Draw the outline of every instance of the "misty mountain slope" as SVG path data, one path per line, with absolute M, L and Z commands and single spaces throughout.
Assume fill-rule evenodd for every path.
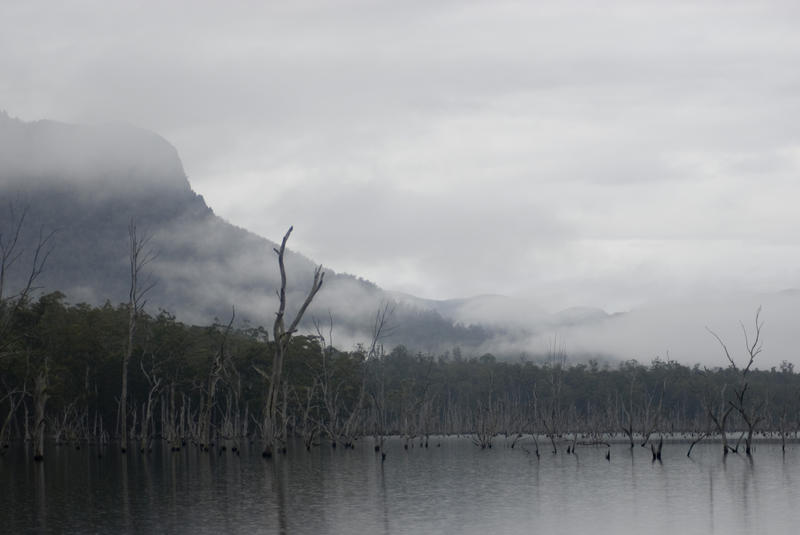
M 43 291 L 62 290 L 70 302 L 127 302 L 129 279 L 127 223 L 134 217 L 141 232 L 152 233 L 151 246 L 159 255 L 147 269 L 157 283 L 147 300 L 150 313 L 164 307 L 187 323 L 208 324 L 216 318 L 225 321 L 235 305 L 238 321 L 269 327 L 275 315 L 279 275 L 273 247 L 277 244 L 220 219 L 191 188 L 174 147 L 153 133 L 127 126 L 77 126 L 48 121 L 25 123 L 0 113 L 0 229 L 7 232 L 13 206 L 18 212 L 27 206 L 26 223 L 21 241 L 26 251 L 6 280 L 6 289 L 20 286 L 40 229 L 56 231 L 46 271 L 38 281 Z M 403 344 L 414 350 L 438 352 L 460 346 L 467 356 L 491 352 L 498 356 L 542 355 L 558 341 L 576 361 L 588 355 L 638 359 L 644 363 L 659 355 L 688 363 L 720 364 L 719 346 L 704 328 L 708 325 L 734 346 L 741 337 L 740 320 L 748 324 L 758 306 L 763 306 L 765 349 L 761 366 L 795 358 L 797 319 L 800 315 L 800 292 L 791 289 L 777 294 L 731 297 L 721 301 L 656 304 L 612 316 L 598 308 L 576 307 L 552 314 L 542 310 L 530 299 L 492 295 L 438 301 L 385 291 L 374 284 L 351 275 L 338 274 L 326 267 L 326 282 L 308 314 L 307 330 L 314 316 L 326 323 L 330 312 L 334 319 L 334 344 L 346 348 L 369 339 L 376 311 L 386 302 L 395 307 L 385 345 Z M 315 268 L 314 262 L 290 250 L 287 261 L 290 315 L 304 298 Z
M 227 319 L 235 305 L 237 320 L 270 326 L 276 309 L 279 276 L 273 242 L 228 223 L 214 214 L 202 197 L 192 191 L 174 147 L 153 133 L 127 126 L 84 126 L 45 121 L 26 123 L 0 113 L 0 202 L 4 208 L 3 226 L 8 227 L 11 205 L 16 211 L 27 210 L 22 242 L 27 252 L 10 276 L 9 287 L 20 286 L 40 229 L 56 231 L 46 270 L 37 282 L 43 289 L 63 291 L 70 302 L 126 302 L 129 286 L 128 223 L 135 219 L 139 233 L 151 236 L 150 246 L 158 256 L 145 270 L 156 284 L 148 297 L 148 309 L 153 313 L 160 307 L 176 314 L 182 321 L 202 324 Z M 377 309 L 393 298 L 371 282 L 325 268 L 327 280 L 309 312 L 305 326 L 310 329 L 313 316 L 328 321 L 329 313 L 334 317 L 334 342 L 344 346 L 368 340 Z M 479 326 L 464 327 L 449 320 L 432 308 L 404 302 L 395 303 L 387 345 L 404 344 L 416 350 L 435 351 L 455 345 L 478 346 L 495 334 Z M 315 263 L 291 250 L 286 254 L 289 314 L 302 302 L 312 279 Z

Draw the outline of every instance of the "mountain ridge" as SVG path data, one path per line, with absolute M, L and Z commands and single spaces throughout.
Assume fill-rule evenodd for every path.
M 182 321 L 201 324 L 228 317 L 233 306 L 240 321 L 263 325 L 270 325 L 277 302 L 275 294 L 279 281 L 274 252 L 275 242 L 237 226 L 216 215 L 201 196 L 193 191 L 176 150 L 163 138 L 149 131 L 125 125 L 82 126 L 45 120 L 28 123 L 0 113 L 0 192 L 4 205 L 27 206 L 24 242 L 35 243 L 37 228 L 56 230 L 55 249 L 39 282 L 48 289 L 63 291 L 71 302 L 126 302 L 128 281 L 128 222 L 134 220 L 141 231 L 151 236 L 151 245 L 159 254 L 149 268 L 156 285 L 150 298 L 151 308 L 162 308 L 178 315 Z M 390 293 L 355 275 L 342 274 L 326 267 L 326 283 L 311 308 L 305 328 L 311 329 L 311 317 L 327 318 L 332 314 L 339 339 L 352 344 L 369 339 L 375 312 L 385 303 L 393 303 L 395 328 L 385 342 L 405 345 L 417 350 L 436 351 L 455 345 L 480 345 L 494 334 L 480 327 L 459 325 L 431 309 L 393 301 Z M 316 264 L 298 252 L 287 249 L 289 307 L 299 306 Z

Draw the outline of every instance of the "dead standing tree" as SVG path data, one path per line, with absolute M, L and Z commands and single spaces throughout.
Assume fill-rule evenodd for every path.
M 4 390 L 6 393 L 4 397 L 0 398 L 0 404 L 7 401 L 9 406 L 7 414 L 0 427 L 0 455 L 4 454 L 5 450 L 8 446 L 7 431 L 17 410 L 22 404 L 28 394 L 26 390 L 26 377 L 21 387 L 14 387 L 7 385 L 5 381 L 0 379 L 3 384 Z
M 149 247 L 151 236 L 146 234 L 142 236 L 138 235 L 135 222 L 132 218 L 128 226 L 129 243 L 130 283 L 128 310 L 128 327 L 126 344 L 123 356 L 122 378 L 119 413 L 121 428 L 121 452 L 126 453 L 128 444 L 127 407 L 128 377 L 129 362 L 133 353 L 134 341 L 138 318 L 146 304 L 145 295 L 154 287 L 155 282 L 146 277 L 142 279 L 144 267 L 155 259 L 156 255 Z
M 626 406 L 625 400 L 616 392 L 616 403 L 618 407 L 617 413 L 618 426 L 628 438 L 630 450 L 633 450 L 635 444 L 634 431 L 634 396 L 637 373 L 637 365 L 636 361 L 630 361 L 625 365 L 628 370 L 630 383 L 629 384 L 629 392 Z
M 52 239 L 54 232 L 46 233 L 40 228 L 37 244 L 33 249 L 30 267 L 20 289 L 14 293 L 9 293 L 8 288 L 9 278 L 15 265 L 22 260 L 26 252 L 21 241 L 27 213 L 27 207 L 18 216 L 11 202 L 7 210 L 8 218 L 8 226 L 0 229 L 0 359 L 18 354 L 18 347 L 14 347 L 18 337 L 13 335 L 14 324 L 20 311 L 29 301 L 32 293 L 36 291 L 35 283 L 43 271 L 47 260 L 52 250 Z M 45 408 L 48 396 L 49 369 L 47 355 L 34 376 L 32 395 L 35 407 L 33 440 L 34 444 L 34 460 L 39 461 L 43 460 L 43 448 L 45 428 Z M 10 408 L 8 417 L 0 429 L 0 440 L 2 440 L 8 423 L 16 410 L 26 397 L 27 371 L 21 389 L 8 386 L 6 395 Z M 18 401 L 14 402 L 15 394 L 19 394 Z M 27 427 L 27 415 L 25 421 Z
M 340 391 L 343 381 L 334 382 L 331 367 L 331 357 L 336 353 L 333 344 L 333 318 L 329 312 L 329 333 L 326 341 L 319 322 L 314 318 L 314 323 L 319 341 L 321 361 L 321 368 L 314 381 L 319 387 L 322 400 L 322 407 L 325 411 L 327 417 L 320 418 L 320 427 L 324 430 L 331 442 L 332 447 L 335 448 L 340 436 L 340 416 L 339 401 Z
M 362 423 L 362 414 L 367 394 L 368 362 L 385 357 L 382 340 L 394 330 L 387 325 L 394 311 L 394 305 L 387 302 L 377 309 L 373 326 L 371 342 L 369 349 L 363 357 L 357 361 L 359 374 L 361 379 L 358 395 L 342 428 L 342 438 L 346 448 L 353 448 L 358 426 Z M 382 449 L 384 439 L 381 438 L 380 444 Z
M 751 457 L 752 449 L 752 440 L 755 428 L 763 418 L 762 407 L 764 402 L 754 406 L 745 399 L 749 388 L 748 374 L 752 367 L 755 359 L 762 352 L 761 333 L 763 322 L 760 318 L 761 308 L 760 306 L 755 313 L 755 326 L 752 341 L 744 324 L 740 323 L 744 335 L 747 363 L 744 368 L 739 368 L 731 356 L 726 344 L 714 331 L 708 330 L 721 346 L 731 368 L 739 377 L 738 386 L 734 387 L 734 400 L 729 400 L 729 404 L 738 412 L 747 428 L 745 442 L 746 454 Z
M 45 412 L 46 403 L 49 397 L 48 391 L 49 381 L 49 370 L 47 357 L 45 357 L 44 362 L 34 380 L 34 389 L 33 393 L 34 403 L 34 424 L 33 437 L 34 461 L 42 461 L 44 457 Z
M 279 301 L 279 307 L 273 326 L 274 354 L 271 371 L 269 375 L 263 370 L 256 368 L 261 375 L 268 379 L 269 385 L 264 410 L 262 432 L 264 444 L 263 457 L 270 458 L 276 449 L 278 441 L 284 436 L 285 419 L 279 418 L 280 401 L 279 397 L 283 390 L 282 386 L 283 378 L 283 364 L 287 354 L 292 336 L 296 330 L 306 310 L 323 284 L 324 275 L 321 264 L 315 269 L 312 285 L 304 301 L 287 329 L 285 325 L 286 297 L 286 274 L 284 258 L 286 244 L 293 229 L 291 226 L 283 238 L 279 249 L 273 249 L 277 253 L 281 280 L 278 293 Z
M 393 332 L 394 328 L 387 326 L 394 312 L 394 305 L 385 301 L 378 309 L 376 313 L 372 331 L 372 338 L 368 357 L 369 367 L 374 370 L 373 386 L 369 391 L 373 407 L 374 419 L 375 451 L 381 453 L 382 461 L 387 457 L 384 446 L 387 433 L 386 380 L 385 360 L 386 356 L 382 342 L 384 337 Z
M 16 214 L 13 204 L 9 204 L 7 229 L 0 228 L 0 359 L 12 352 L 12 343 L 15 339 L 11 335 L 15 318 L 22 307 L 27 304 L 31 296 L 37 289 L 35 283 L 43 271 L 47 260 L 52 250 L 52 239 L 54 232 L 45 233 L 43 227 L 39 232 L 38 242 L 33 249 L 30 267 L 20 289 L 13 293 L 9 293 L 8 284 L 13 270 L 18 262 L 23 261 L 26 251 L 21 241 L 27 215 L 27 209 L 23 210 L 21 214 Z
M 157 365 L 152 362 L 150 373 L 147 372 L 144 366 L 144 362 L 140 360 L 140 369 L 147 381 L 148 386 L 147 395 L 147 400 L 142 409 L 142 415 L 140 443 L 140 451 L 145 454 L 151 450 L 152 438 L 154 433 L 153 410 L 154 405 L 158 398 L 158 394 L 162 386 L 163 378 L 156 375 L 157 371 Z
M 547 373 L 546 381 L 550 387 L 550 395 L 540 403 L 536 396 L 536 390 L 534 386 L 534 403 L 540 411 L 538 415 L 539 421 L 545 430 L 547 436 L 550 440 L 553 454 L 558 452 L 557 443 L 563 431 L 564 420 L 563 399 L 563 386 L 564 372 L 567 360 L 567 354 L 564 346 L 558 344 L 558 340 L 554 339 L 548 351 L 547 360 L 544 368 Z
M 645 447 L 649 441 L 653 433 L 659 431 L 663 414 L 663 401 L 667 386 L 666 378 L 661 385 L 661 391 L 658 397 L 658 404 L 653 410 L 653 403 L 656 398 L 656 391 L 649 391 L 645 386 L 644 393 L 644 400 L 642 414 L 642 438 L 641 447 Z M 663 441 L 659 442 L 659 461 L 660 459 L 660 448 Z
M 706 383 L 702 396 L 702 403 L 703 409 L 709 421 L 708 430 L 699 432 L 697 436 L 691 443 L 686 456 L 690 457 L 694 446 L 706 438 L 712 435 L 712 429 L 719 435 L 723 448 L 723 455 L 726 456 L 729 452 L 735 450 L 728 444 L 727 429 L 728 421 L 734 407 L 726 402 L 726 396 L 727 384 L 723 384 L 720 389 L 718 401 L 715 401 L 715 395 L 709 380 L 710 371 L 706 369 L 702 374 L 705 377 Z
M 232 309 L 231 318 L 227 325 L 222 331 L 218 350 L 210 360 L 208 374 L 198 417 L 200 447 L 205 451 L 209 451 L 213 444 L 212 431 L 212 416 L 216 406 L 216 396 L 218 384 L 223 377 L 229 364 L 229 358 L 226 345 L 235 317 L 235 309 Z

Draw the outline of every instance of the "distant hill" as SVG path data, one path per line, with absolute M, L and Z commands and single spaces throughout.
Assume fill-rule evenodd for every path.
M 237 320 L 270 327 L 277 302 L 275 294 L 279 281 L 273 242 L 222 220 L 190 186 L 177 153 L 167 141 L 153 133 L 125 125 L 83 126 L 48 121 L 24 122 L 0 113 L 0 203 L 6 216 L 1 224 L 7 226 L 10 206 L 27 212 L 23 240 L 29 254 L 41 228 L 55 231 L 54 248 L 39 284 L 47 290 L 63 290 L 70 302 L 126 302 L 129 282 L 127 227 L 132 218 L 141 232 L 152 234 L 151 247 L 158 255 L 148 270 L 157 284 L 147 298 L 150 312 L 162 308 L 176 314 L 181 321 L 202 324 L 229 317 L 232 305 L 236 308 Z M 388 345 L 403 344 L 415 350 L 436 351 L 455 346 L 476 347 L 489 341 L 498 331 L 477 325 L 466 326 L 446 318 L 433 307 L 398 300 L 374 284 L 351 275 L 339 274 L 326 267 L 326 282 L 307 317 L 306 329 L 311 327 L 310 318 L 334 319 L 334 342 L 342 346 L 368 341 L 376 312 L 385 302 L 394 306 Z M 287 255 L 289 304 L 300 304 L 311 281 L 315 263 L 291 251 Z M 11 275 L 9 286 L 21 284 L 26 258 L 22 258 Z
M 152 235 L 150 245 L 158 256 L 147 269 L 156 285 L 148 296 L 147 308 L 152 314 L 163 308 L 187 323 L 208 324 L 218 319 L 225 322 L 235 306 L 237 322 L 270 327 L 276 310 L 279 275 L 274 250 L 276 243 L 222 220 L 191 187 L 175 148 L 155 133 L 125 125 L 86 126 L 47 121 L 25 122 L 0 113 L 0 231 L 8 230 L 12 206 L 18 214 L 26 209 L 26 222 L 21 240 L 26 252 L 6 279 L 6 289 L 21 285 L 40 229 L 56 232 L 46 270 L 38 281 L 42 291 L 62 290 L 70 303 L 126 303 L 129 289 L 128 224 L 134 219 L 140 232 Z M 488 351 L 498 356 L 531 355 L 545 351 L 551 337 L 566 329 L 604 329 L 608 322 L 620 319 L 599 309 L 574 308 L 550 315 L 529 299 L 492 295 L 446 300 L 431 300 L 385 290 L 357 276 L 337 273 L 325 265 L 326 281 L 306 317 L 305 330 L 313 330 L 313 318 L 334 322 L 334 344 L 346 349 L 369 341 L 377 310 L 388 304 L 393 311 L 383 343 L 389 347 L 401 344 L 414 351 L 441 353 L 460 346 L 462 354 L 477 355 Z M 291 250 L 287 254 L 289 314 L 302 301 L 313 277 L 315 262 Z

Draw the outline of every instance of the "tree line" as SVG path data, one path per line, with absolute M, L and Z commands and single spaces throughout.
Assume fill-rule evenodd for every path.
M 635 361 L 570 363 L 564 350 L 556 347 L 534 360 L 500 361 L 490 354 L 466 357 L 458 349 L 439 355 L 415 353 L 400 345 L 387 352 L 380 346 L 380 330 L 389 308 L 378 312 L 376 338 L 347 351 L 331 346 L 332 322 L 318 323 L 317 334 L 292 336 L 280 349 L 280 338 L 261 327 L 235 326 L 230 321 L 204 326 L 185 325 L 165 310 L 153 315 L 138 310 L 137 327 L 130 339 L 130 304 L 94 306 L 67 303 L 62 293 L 54 292 L 18 304 L 11 323 L 5 327 L 0 373 L 0 443 L 37 439 L 39 432 L 64 444 L 117 443 L 147 452 L 155 439 L 165 441 L 170 447 L 237 448 L 245 441 L 265 442 L 265 454 L 284 449 L 297 436 L 308 449 L 320 444 L 349 447 L 362 437 L 375 437 L 379 450 L 388 435 L 401 435 L 408 445 L 425 445 L 432 434 L 467 434 L 479 447 L 489 447 L 498 435 L 530 434 L 547 438 L 548 448 L 575 447 L 574 441 L 604 443 L 612 437 L 642 446 L 667 433 L 722 440 L 726 453 L 744 445 L 749 453 L 752 439 L 760 433 L 771 433 L 782 440 L 795 436 L 800 425 L 800 378 L 789 362 L 771 371 L 754 369 L 752 361 L 709 369 L 658 359 L 646 364 Z M 126 404 L 122 402 L 120 378 L 125 357 L 130 357 Z M 283 358 L 281 374 L 276 371 L 276 354 Z

